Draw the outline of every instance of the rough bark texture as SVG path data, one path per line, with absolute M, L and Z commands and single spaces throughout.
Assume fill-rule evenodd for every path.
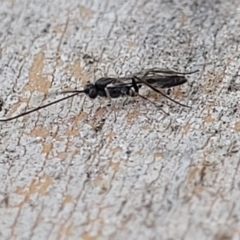
M 199 69 L 199 73 L 189 76 L 188 84 L 172 89 L 170 96 L 176 100 L 191 105 L 192 109 L 184 108 L 170 102 L 148 89 L 143 90 L 143 94 L 162 105 L 164 110 L 169 112 L 171 116 L 166 116 L 151 103 L 137 98 L 122 106 L 123 99 L 116 102 L 114 107 L 109 105 L 107 100 L 97 99 L 93 101 L 79 96 L 13 121 L 0 124 L 0 239 L 81 239 L 85 240 L 104 239 L 118 240 L 123 239 L 206 239 L 223 240 L 240 238 L 240 164 L 239 141 L 240 121 L 239 117 L 240 83 L 239 71 L 240 9 L 240 0 L 181 0 L 168 1 L 152 0 L 148 1 L 138 0 L 127 1 L 103 0 L 62 1 L 58 0 L 10 1 L 2 0 L 0 10 L 0 41 L 1 45 L 0 76 L 1 118 L 9 117 L 55 99 L 50 93 L 65 88 L 82 88 L 87 81 L 93 81 L 103 76 L 120 76 L 151 67 L 161 67 L 184 71 Z

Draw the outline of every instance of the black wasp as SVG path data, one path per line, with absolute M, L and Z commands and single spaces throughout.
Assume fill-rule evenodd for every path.
M 190 107 L 180 103 L 172 99 L 160 91 L 158 88 L 168 88 L 180 85 L 187 82 L 185 75 L 194 73 L 198 71 L 196 71 L 185 73 L 176 72 L 168 69 L 153 68 L 151 69 L 146 69 L 131 75 L 125 77 L 115 78 L 101 78 L 96 81 L 95 84 L 89 83 L 85 85 L 83 90 L 68 90 L 59 92 L 59 94 L 66 93 L 73 93 L 73 94 L 44 105 L 40 106 L 29 111 L 25 112 L 13 117 L 5 119 L 0 119 L 0 122 L 4 122 L 16 119 L 18 118 L 60 102 L 73 97 L 79 94 L 83 93 L 93 99 L 98 97 L 113 98 L 125 97 L 124 96 L 134 97 L 138 96 L 155 104 L 151 101 L 145 97 L 139 94 L 139 90 L 144 84 L 156 92 L 162 95 L 175 103 L 185 107 Z

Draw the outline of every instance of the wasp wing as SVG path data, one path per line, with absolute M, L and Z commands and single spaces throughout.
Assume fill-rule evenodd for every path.
M 120 82 L 121 81 L 124 82 L 128 82 L 130 83 L 133 78 L 141 79 L 143 81 L 136 81 L 137 84 L 142 84 L 145 82 L 157 88 L 168 88 L 177 86 L 183 84 L 188 81 L 187 80 L 185 76 L 185 75 L 194 73 L 198 71 L 186 72 L 178 72 L 167 69 L 159 68 L 153 68 L 149 69 L 144 69 L 140 71 L 130 75 L 128 75 L 125 77 L 118 78 Z
M 171 69 L 159 68 L 155 67 L 155 68 L 148 69 L 144 69 L 137 73 L 135 74 L 143 74 L 152 75 L 150 74 L 154 75 L 159 74 L 167 76 L 178 75 L 183 75 L 181 76 L 192 74 L 197 72 L 200 70 L 197 70 L 189 72 L 181 72 L 170 70 Z
M 111 78 L 100 79 L 95 83 L 98 85 L 98 81 L 105 87 L 115 86 L 122 85 L 120 86 L 128 85 L 126 86 L 132 85 L 132 79 L 142 79 L 140 80 L 142 81 L 136 80 L 136 84 L 141 85 L 143 85 L 145 81 L 147 84 L 151 84 L 153 87 L 158 88 L 169 88 L 181 85 L 187 82 L 187 77 L 186 79 L 185 75 L 190 74 L 197 72 L 198 72 L 198 70 L 190 72 L 179 72 L 168 69 L 160 68 L 155 67 L 155 68 L 148 69 L 144 69 L 138 72 L 121 77 Z

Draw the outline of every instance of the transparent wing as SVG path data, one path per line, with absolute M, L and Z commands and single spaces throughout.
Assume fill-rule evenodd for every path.
M 143 81 L 139 82 L 141 81 L 136 81 L 137 84 L 144 84 L 144 82 L 148 83 L 157 88 L 168 88 L 176 86 L 183 84 L 187 81 L 187 77 L 186 79 L 185 75 L 194 73 L 198 71 L 198 70 L 190 72 L 178 72 L 167 69 L 159 68 L 152 68 L 150 69 L 144 69 L 140 71 L 133 74 L 118 78 L 119 83 L 131 83 L 131 82 L 133 78 L 140 79 Z
M 148 69 L 144 69 L 139 72 L 138 72 L 134 74 L 139 76 L 138 77 L 146 75 L 147 76 L 165 76 L 163 77 L 172 76 L 182 76 L 192 74 L 197 72 L 200 70 L 197 70 L 189 72 L 179 72 L 168 69 L 160 68 L 155 67 L 155 68 Z

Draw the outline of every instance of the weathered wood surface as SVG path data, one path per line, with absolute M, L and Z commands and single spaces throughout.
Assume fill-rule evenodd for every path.
M 11 116 L 52 100 L 47 95 L 53 91 L 65 88 L 81 87 L 89 80 L 93 81 L 105 75 L 120 76 L 148 67 L 165 67 L 181 71 L 199 69 L 200 73 L 189 76 L 189 84 L 171 90 L 171 97 L 192 106 L 191 110 L 180 107 L 147 90 L 143 93 L 159 102 L 171 116 L 166 116 L 148 102 L 137 99 L 122 107 L 122 100 L 117 101 L 116 108 L 109 107 L 106 100 L 86 100 L 83 106 L 83 97 L 77 97 L 11 122 L 0 123 L 0 239 L 145 239 L 240 239 L 240 169 L 239 138 L 240 124 L 238 103 L 240 99 L 239 55 L 240 25 L 240 0 L 224 1 L 206 1 L 202 0 L 164 1 L 157 0 L 147 1 L 83 0 L 17 1 L 1 1 L 0 14 L 0 41 L 1 45 L 0 74 L 0 96 L 4 103 L 0 113 L 2 118 Z M 93 130 L 100 125 L 99 131 Z

